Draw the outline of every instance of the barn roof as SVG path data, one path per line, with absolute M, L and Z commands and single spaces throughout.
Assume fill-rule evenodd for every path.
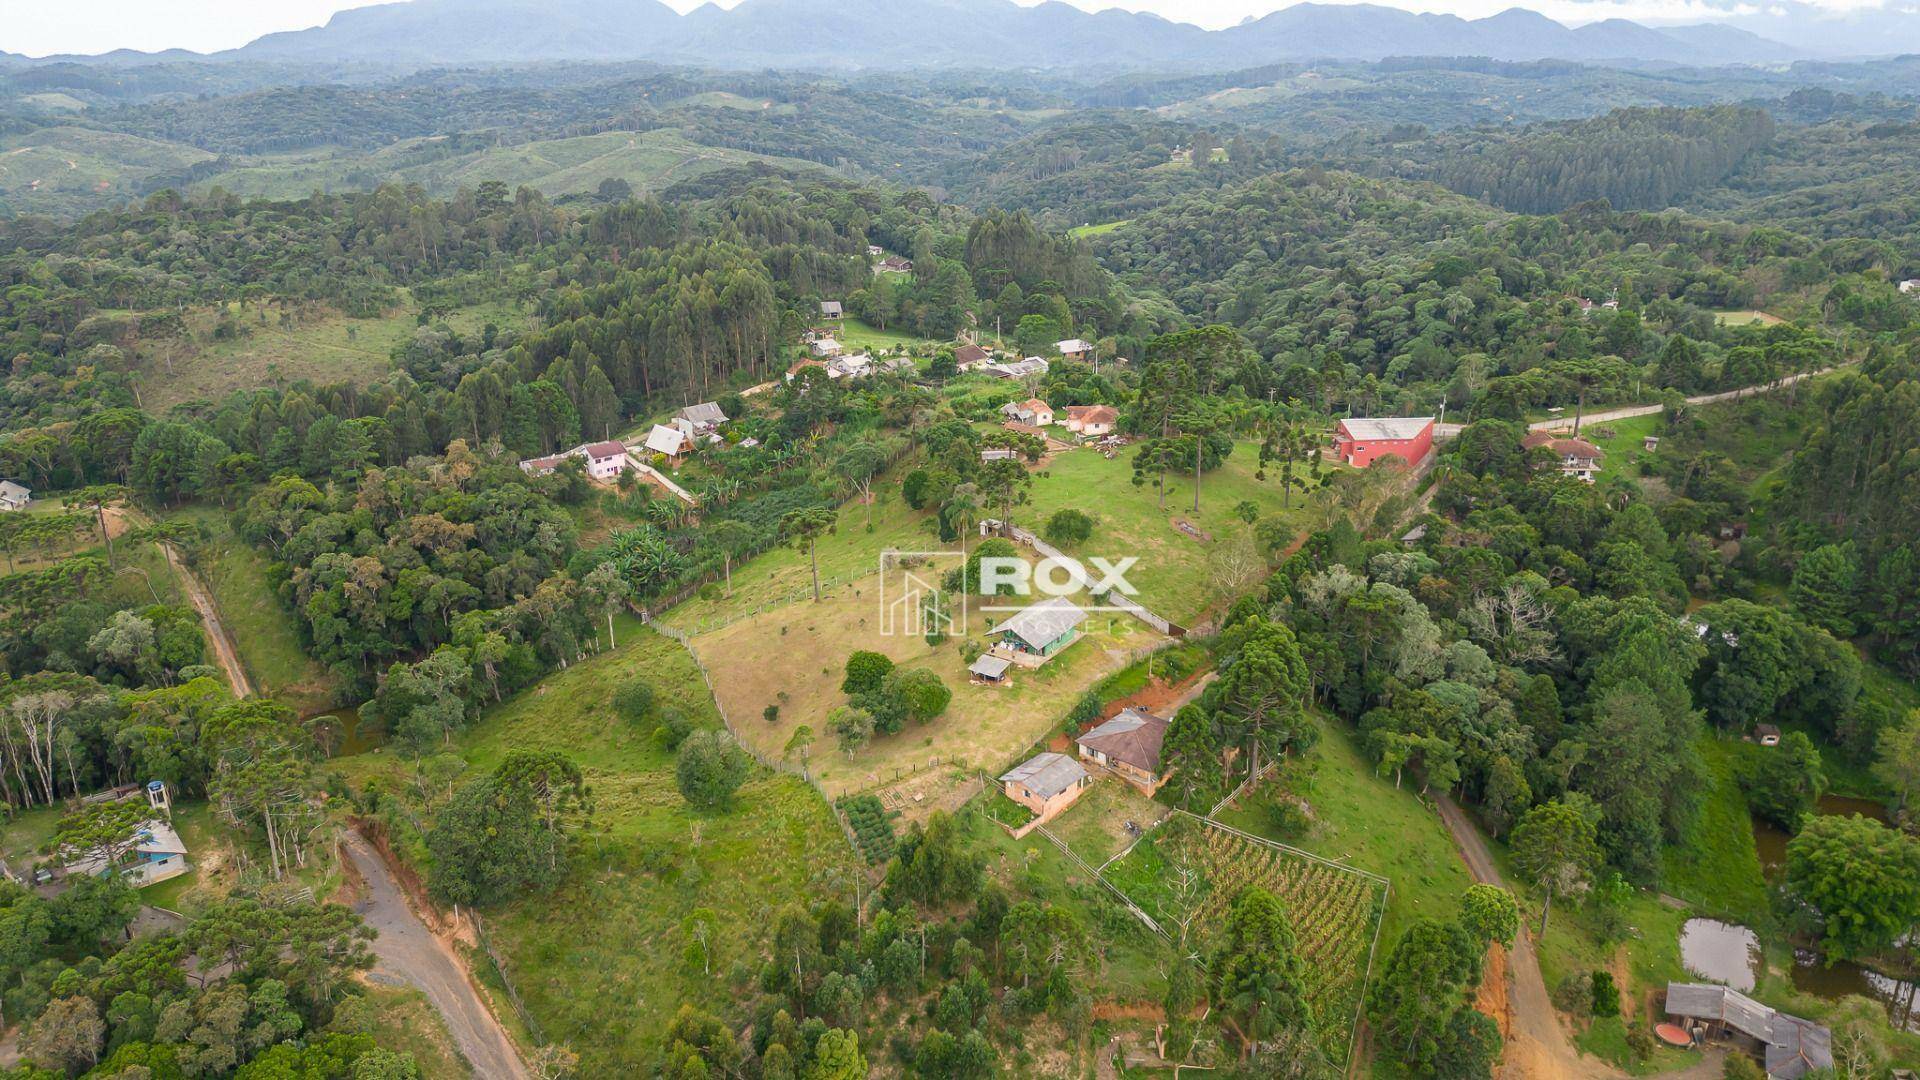
M 1358 440 L 1386 440 L 1391 441 L 1410 440 L 1416 438 L 1433 423 L 1433 417 L 1389 418 L 1349 418 L 1341 420 L 1339 426 L 1352 438 Z
M 1006 658 L 983 652 L 969 668 L 971 673 L 990 679 L 997 679 L 1004 675 L 1011 665 L 1011 661 Z
M 1767 1041 L 1771 1040 L 1774 1010 L 1731 988 L 1721 985 L 1697 983 L 1669 983 L 1666 1001 L 1666 1012 L 1670 1015 L 1723 1023 L 1757 1040 Z
M 704 402 L 683 408 L 675 415 L 696 424 L 717 425 L 726 423 L 728 419 L 717 402 Z

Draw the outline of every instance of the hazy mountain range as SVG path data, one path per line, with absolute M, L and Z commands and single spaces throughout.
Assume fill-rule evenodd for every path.
M 645 60 L 730 68 L 792 67 L 874 68 L 990 66 L 999 69 L 1174 68 L 1298 59 L 1373 60 L 1389 56 L 1482 56 L 1500 60 L 1624 61 L 1690 65 L 1765 64 L 1805 58 L 1813 54 L 1726 23 L 1655 28 L 1617 19 L 1572 28 L 1519 7 L 1477 21 L 1376 6 L 1302 3 L 1218 32 L 1119 9 L 1090 13 L 1057 1 L 1026 8 L 1007 0 L 747 0 L 730 10 L 708 4 L 683 16 L 656 0 L 412 0 L 339 12 L 322 27 L 271 34 L 214 58 L 307 63 L 467 64 L 551 60 Z M 113 63 L 198 58 L 178 50 L 152 55 L 124 51 L 93 59 Z M 1906 19 L 1920 29 L 1920 16 L 1888 16 Z M 1846 51 L 1828 40 L 1823 52 Z M 1873 40 L 1891 41 L 1883 27 Z

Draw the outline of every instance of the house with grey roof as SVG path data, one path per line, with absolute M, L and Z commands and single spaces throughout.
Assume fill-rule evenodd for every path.
M 989 634 L 996 638 L 994 652 L 1028 666 L 1037 666 L 1057 654 L 1078 638 L 1080 625 L 1087 617 L 1087 612 L 1067 597 L 1051 597 L 1020 610 L 990 629 Z
M 718 404 L 710 401 L 684 407 L 672 416 L 672 425 L 697 439 L 715 434 L 718 428 L 728 423 L 729 419 Z
M 1047 360 L 1037 356 L 1001 363 L 986 364 L 981 370 L 996 377 L 1006 379 L 1015 379 L 1047 374 L 1050 366 Z
M 8 512 L 24 510 L 31 501 L 31 490 L 11 480 L 0 480 L 0 512 Z
M 1829 1028 L 1774 1009 L 1728 987 L 1704 983 L 1668 983 L 1665 1012 L 1698 1040 L 1721 1041 L 1759 1060 L 1770 1080 L 1797 1080 L 1811 1072 L 1834 1067 Z
M 1029 829 L 1050 820 L 1069 807 L 1092 782 L 1092 778 L 1078 761 L 1065 754 L 1043 751 L 1000 777 L 1006 796 L 1031 811 L 1036 816 L 1028 825 Z

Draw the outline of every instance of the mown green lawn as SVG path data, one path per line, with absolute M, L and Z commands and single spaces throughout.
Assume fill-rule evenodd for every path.
M 1133 486 L 1131 457 L 1124 453 L 1111 460 L 1088 448 L 1060 452 L 1035 471 L 1028 504 L 1014 508 L 1013 522 L 1040 533 L 1050 515 L 1069 506 L 1090 513 L 1097 523 L 1089 541 L 1066 552 L 1077 557 L 1139 558 L 1126 576 L 1145 606 L 1177 622 L 1190 621 L 1221 602 L 1233 577 L 1230 556 L 1246 554 L 1241 544 L 1253 531 L 1234 511 L 1242 501 L 1253 502 L 1263 516 L 1279 514 L 1303 530 L 1313 521 L 1316 496 L 1297 491 L 1285 510 L 1276 480 L 1256 481 L 1257 446 L 1242 441 L 1224 465 L 1202 476 L 1201 510 L 1192 511 L 1192 476 L 1169 475 L 1165 510 L 1151 485 Z M 882 551 L 957 551 L 958 544 L 937 538 L 933 509 L 914 511 L 901 499 L 900 483 L 910 469 L 900 467 L 874 482 L 875 504 L 849 503 L 841 508 L 837 530 L 817 543 L 821 580 L 834 586 L 877 575 Z M 663 617 L 674 626 L 697 634 L 746 613 L 811 597 L 811 569 L 806 551 L 782 546 L 733 568 L 734 598 L 689 599 Z M 1175 519 L 1187 521 L 1209 539 L 1199 539 L 1175 527 Z
M 1737 771 L 1743 745 L 1708 735 L 1694 744 L 1707 769 L 1708 785 L 1702 796 L 1700 812 L 1686 836 L 1663 852 L 1663 889 L 1709 912 L 1744 922 L 1765 917 L 1768 901 L 1746 799 L 1739 786 Z
M 850 352 L 888 350 L 899 348 L 932 345 L 932 340 L 894 329 L 881 329 L 855 317 L 848 316 L 835 328 L 834 337 Z
M 1617 476 L 1634 477 L 1639 475 L 1638 462 L 1659 452 L 1644 450 L 1643 441 L 1646 436 L 1660 434 L 1665 424 L 1663 416 L 1657 413 L 1644 416 L 1584 425 L 1580 436 L 1592 442 L 1604 452 L 1600 479 L 1605 480 Z
M 1140 603 L 1175 622 L 1191 623 L 1248 583 L 1239 579 L 1253 530 L 1235 512 L 1241 502 L 1252 502 L 1261 516 L 1282 515 L 1299 530 L 1312 519 L 1313 496 L 1297 491 L 1285 510 L 1277 479 L 1256 480 L 1257 444 L 1241 440 L 1223 465 L 1201 476 L 1200 510 L 1193 510 L 1193 474 L 1168 473 L 1164 508 L 1150 476 L 1143 486 L 1134 486 L 1130 447 L 1111 460 L 1091 449 L 1081 448 L 1057 454 L 1036 473 L 1029 505 L 1015 508 L 1014 522 L 1041 532 L 1050 515 L 1070 507 L 1090 514 L 1097 522 L 1089 540 L 1066 553 L 1080 557 L 1100 556 L 1112 561 L 1135 556 L 1140 561 L 1127 575 Z M 1187 521 L 1204 539 L 1180 530 L 1175 522 Z
M 617 686 L 639 677 L 653 684 L 662 705 L 679 709 L 701 726 L 718 726 L 718 716 L 698 672 L 679 645 L 624 619 L 618 648 L 576 664 L 489 711 L 456 746 L 477 775 L 514 750 L 559 750 L 580 763 L 592 788 L 595 823 L 568 881 L 554 892 L 483 912 L 488 930 L 529 1010 L 549 1039 L 566 1043 L 581 1055 L 581 1076 L 635 1075 L 650 1058 L 669 1019 L 683 1002 L 717 1009 L 735 998 L 728 978 L 737 963 L 750 971 L 760 955 L 775 912 L 783 906 L 840 895 L 851 902 L 858 864 L 823 799 L 796 778 L 756 769 L 727 812 L 701 814 L 688 807 L 675 788 L 672 755 L 614 714 L 609 702 Z M 697 909 L 707 909 L 718 929 L 711 975 L 684 961 L 682 922 Z M 335 762 L 361 781 L 378 772 L 396 780 L 409 770 L 399 754 L 383 752 Z

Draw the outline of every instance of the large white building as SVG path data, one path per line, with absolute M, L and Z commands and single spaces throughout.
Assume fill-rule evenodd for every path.
M 522 470 L 533 475 L 544 475 L 552 472 L 567 458 L 579 458 L 584 462 L 587 474 L 596 480 L 607 481 L 617 478 L 629 465 L 626 446 L 620 441 L 611 440 L 580 445 L 558 454 L 524 460 L 519 463 Z

